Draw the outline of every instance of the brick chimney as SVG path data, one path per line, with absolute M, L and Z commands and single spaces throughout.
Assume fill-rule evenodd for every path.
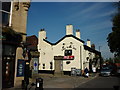
M 46 39 L 46 31 L 43 29 L 42 28 L 39 32 L 39 39 L 41 40 Z

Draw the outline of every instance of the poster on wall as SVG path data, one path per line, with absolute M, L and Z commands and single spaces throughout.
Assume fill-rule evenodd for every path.
M 20 77 L 24 76 L 24 72 L 25 62 L 23 59 L 18 59 L 17 68 L 17 77 Z
M 34 71 L 38 71 L 38 58 L 33 58 L 34 62 L 34 66 L 33 64 L 34 68 Z

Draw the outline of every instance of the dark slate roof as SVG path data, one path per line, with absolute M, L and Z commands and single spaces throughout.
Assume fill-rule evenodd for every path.
M 97 54 L 100 55 L 101 55 L 101 52 L 98 51 L 89 47 L 86 45 L 84 45 L 84 49 Z
M 56 45 L 57 44 L 67 37 L 72 37 L 81 42 L 84 43 L 84 41 L 80 39 L 73 35 L 65 35 L 65 36 L 55 43 L 52 43 L 45 39 L 43 39 L 44 41 L 52 45 Z

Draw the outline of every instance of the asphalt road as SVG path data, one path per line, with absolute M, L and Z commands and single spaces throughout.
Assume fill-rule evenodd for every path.
M 120 90 L 120 81 L 120 77 L 114 77 L 116 76 L 112 77 L 114 76 L 107 77 L 103 77 L 100 76 L 96 77 L 96 78 L 89 81 L 85 83 L 83 83 L 77 88 L 87 88 L 85 89 L 89 88 L 96 89 L 94 88 L 99 89 L 109 89 L 107 88 L 111 89 L 110 88 L 114 90 L 119 90 Z M 115 86 L 119 86 L 119 87 L 115 89 Z M 118 88 L 119 88 L 119 89 L 118 89 Z

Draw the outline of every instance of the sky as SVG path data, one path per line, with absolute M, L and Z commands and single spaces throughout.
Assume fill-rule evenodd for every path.
M 110 32 L 112 32 L 112 18 L 116 12 L 116 9 L 112 2 L 31 2 L 31 5 L 29 9 L 28 14 L 27 32 L 27 36 L 36 35 L 38 38 L 38 34 L 39 30 L 44 28 L 47 33 L 47 40 L 53 43 L 57 42 L 59 40 L 64 36 L 65 36 L 66 32 L 65 28 L 67 24 L 72 24 L 74 28 L 74 33 L 76 29 L 80 29 L 81 35 L 81 39 L 86 42 L 88 38 L 89 39 L 91 40 L 91 44 L 95 44 L 96 50 L 99 50 L 99 46 L 103 58 L 109 58 L 114 56 L 112 55 L 114 54 L 110 53 L 109 48 L 107 44 L 107 37 Z

